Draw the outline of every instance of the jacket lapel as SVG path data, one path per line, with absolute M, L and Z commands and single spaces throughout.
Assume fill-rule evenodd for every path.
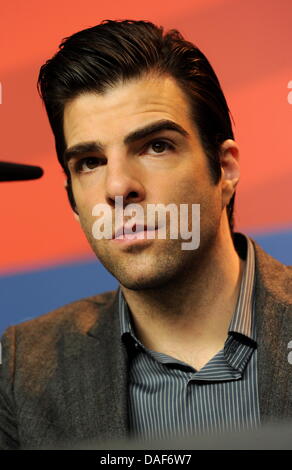
M 292 313 L 290 295 L 291 297 L 291 276 L 289 281 L 288 268 L 264 252 L 254 241 L 256 261 L 255 298 L 255 304 L 258 350 L 258 384 L 261 420 L 263 424 L 292 418 L 292 366 L 288 361 L 288 342 L 292 340 Z
M 93 301 L 91 308 L 96 310 L 97 321 L 88 330 L 86 334 L 80 334 L 67 340 L 67 346 L 66 350 L 70 358 L 70 365 L 68 362 L 68 374 L 64 382 L 70 384 L 66 394 L 67 405 L 74 416 L 74 435 L 82 442 L 95 440 L 102 441 L 125 438 L 128 434 L 127 385 L 128 376 L 126 351 L 120 337 L 120 331 L 118 311 L 118 290 L 113 293 L 111 300 L 101 307 Z M 70 371 L 74 367 L 74 377 Z M 71 350 L 74 344 L 74 351 Z

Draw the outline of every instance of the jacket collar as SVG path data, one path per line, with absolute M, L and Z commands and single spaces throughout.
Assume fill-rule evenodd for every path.
M 255 248 L 255 301 L 256 323 L 258 350 L 258 384 L 261 420 L 264 423 L 292 418 L 292 401 L 291 396 L 292 378 L 292 367 L 288 362 L 288 343 L 292 338 L 292 311 L 291 300 L 292 282 L 290 268 L 280 263 L 265 252 L 257 243 L 252 240 Z
M 113 291 L 100 295 L 86 300 L 90 301 L 89 308 L 92 315 L 96 320 L 92 326 L 87 330 L 87 334 L 80 334 L 74 338 L 68 338 L 65 348 L 70 359 L 64 372 L 64 383 L 70 383 L 70 391 L 66 395 L 66 407 L 77 424 L 77 432 L 80 442 L 89 443 L 95 438 L 100 442 L 105 442 L 123 439 L 128 436 L 128 409 L 127 405 L 128 395 L 128 362 L 125 348 L 120 339 L 119 319 L 117 312 L 117 291 Z M 101 305 L 96 301 L 104 297 L 105 303 Z

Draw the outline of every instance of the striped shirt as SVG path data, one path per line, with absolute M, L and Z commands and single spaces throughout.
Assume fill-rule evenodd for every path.
M 246 264 L 243 274 L 237 304 L 229 325 L 228 334 L 223 349 L 216 354 L 198 371 L 191 366 L 168 355 L 147 349 L 135 336 L 130 310 L 119 286 L 119 312 L 122 340 L 126 343 L 130 363 L 128 400 L 130 433 L 132 437 L 147 439 L 171 437 L 175 435 L 186 436 L 202 433 L 242 431 L 260 426 L 260 419 L 257 376 L 257 355 L 253 289 L 255 259 L 253 246 L 249 238 L 239 234 L 238 235 L 246 245 Z

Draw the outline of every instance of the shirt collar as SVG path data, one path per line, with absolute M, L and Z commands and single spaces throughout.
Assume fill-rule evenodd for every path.
M 235 310 L 229 325 L 228 332 L 237 332 L 255 341 L 256 339 L 254 312 L 254 290 L 255 268 L 255 256 L 253 244 L 249 238 L 245 235 L 237 233 L 234 237 L 235 248 L 242 249 L 242 243 L 246 246 L 245 268 L 242 275 L 240 290 Z

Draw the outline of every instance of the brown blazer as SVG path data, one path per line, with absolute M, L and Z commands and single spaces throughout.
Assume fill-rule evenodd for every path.
M 126 438 L 128 434 L 127 393 L 128 364 L 126 351 L 120 337 L 120 328 L 117 310 L 117 290 L 80 300 L 34 319 L 8 328 L 2 336 L 2 364 L 0 368 L 0 449 L 55 447 L 61 443 L 74 445 L 81 441 L 95 440 L 99 442 Z M 256 267 L 255 303 L 258 341 L 258 377 L 261 420 L 263 424 L 273 421 L 292 419 L 292 365 L 288 360 L 288 344 L 292 339 L 292 267 L 285 266 L 271 257 L 254 242 L 255 247 Z

